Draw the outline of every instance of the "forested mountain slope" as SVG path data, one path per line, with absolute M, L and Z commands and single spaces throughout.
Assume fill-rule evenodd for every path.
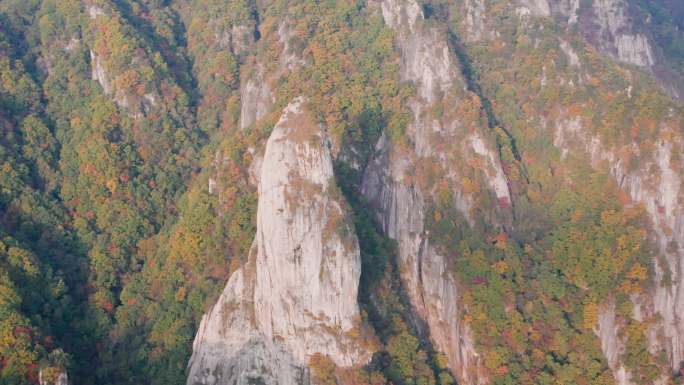
M 684 378 L 684 5 L 671 0 L 0 0 L 0 384 L 418 384 L 682 384 Z

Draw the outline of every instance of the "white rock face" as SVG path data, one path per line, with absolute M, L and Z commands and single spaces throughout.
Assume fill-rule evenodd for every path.
M 487 379 L 482 375 L 482 364 L 480 356 L 475 350 L 470 330 L 461 320 L 463 310 L 460 305 L 459 290 L 445 258 L 437 253 L 429 243 L 424 227 L 424 204 L 421 191 L 415 186 L 404 184 L 396 180 L 396 170 L 385 147 L 380 152 L 364 178 L 362 193 L 376 209 L 384 234 L 398 242 L 400 271 L 405 289 L 417 314 L 426 321 L 431 339 L 437 349 L 448 357 L 450 368 L 462 384 L 485 384 Z
M 244 130 L 263 117 L 269 112 L 274 101 L 274 95 L 267 82 L 262 80 L 260 81 L 255 77 L 249 79 L 241 85 L 241 105 L 240 128 Z M 263 76 L 263 70 L 256 71 Z
M 475 350 L 470 330 L 462 320 L 464 312 L 459 296 L 460 291 L 449 262 L 430 244 L 427 231 L 424 226 L 427 199 L 434 194 L 433 186 L 421 186 L 411 180 L 420 162 L 435 162 L 443 168 L 445 178 L 454 188 L 454 204 L 469 220 L 472 199 L 461 191 L 461 170 L 454 168 L 452 155 L 456 152 L 483 165 L 482 176 L 494 195 L 509 200 L 510 196 L 505 176 L 493 146 L 484 133 L 463 127 L 456 117 L 435 117 L 429 113 L 434 103 L 459 103 L 453 99 L 447 99 L 451 93 L 462 93 L 465 82 L 461 76 L 456 59 L 449 50 L 445 35 L 436 28 L 428 26 L 416 1 L 383 0 L 381 4 L 383 16 L 387 25 L 395 29 L 402 60 L 401 79 L 415 83 L 417 95 L 408 102 L 414 118 L 406 129 L 405 134 L 411 149 L 396 148 L 385 134 L 376 145 L 374 158 L 366 168 L 361 192 L 375 210 L 384 233 L 397 241 L 399 250 L 399 271 L 406 291 L 417 316 L 424 320 L 435 348 L 447 356 L 450 368 L 462 384 L 482 384 L 486 382 L 481 358 Z M 442 147 L 438 143 L 455 143 L 448 148 Z
M 39 371 L 39 385 L 69 385 L 68 376 L 64 370 L 59 373 L 56 378 L 52 379 L 47 379 L 44 372 L 44 368 Z
M 572 47 L 569 43 L 563 40 L 561 40 L 559 46 L 568 59 L 568 61 L 571 66 L 578 67 L 581 65 L 579 57 Z
M 496 154 L 488 148 L 484 140 L 478 133 L 475 133 L 470 136 L 470 143 L 475 153 L 486 159 L 490 175 L 488 175 L 487 181 L 492 191 L 494 191 L 499 201 L 505 199 L 507 203 L 511 201 L 509 189 L 507 180 Z
M 132 95 L 125 90 L 121 89 L 116 89 L 114 86 L 117 78 L 117 74 L 110 74 L 105 67 L 105 63 L 103 57 L 90 49 L 91 71 L 91 79 L 99 83 L 104 93 L 113 97 L 113 101 L 121 108 L 128 111 L 129 115 L 135 119 L 139 119 L 153 108 L 157 106 L 157 99 L 156 92 L 150 92 L 145 94 L 141 97 L 136 95 Z M 134 68 L 137 64 L 134 59 L 131 64 Z
M 618 53 L 618 59 L 622 61 L 644 67 L 650 67 L 655 64 L 652 51 L 648 40 L 645 35 L 640 34 L 630 35 L 627 34 L 617 35 L 615 43 Z
M 539 17 L 543 17 L 550 16 L 551 14 L 550 6 L 547 0 L 518 0 L 521 7 L 517 9 L 524 11 L 517 11 L 520 13 L 534 16 Z
M 556 12 L 566 17 L 569 25 L 573 25 L 577 23 L 579 15 L 578 14 L 580 4 L 580 0 L 559 0 L 553 1 L 550 4 L 551 8 Z
M 95 5 L 90 5 L 88 8 L 88 12 L 90 19 L 94 19 L 100 16 L 104 16 L 106 15 L 104 9 L 99 6 Z
M 264 157 L 259 190 L 259 206 L 257 224 L 257 263 L 255 293 L 255 304 L 258 328 L 268 337 L 283 339 L 285 344 L 297 358 L 304 361 L 316 352 L 326 354 L 340 366 L 348 366 L 365 363 L 369 357 L 359 346 L 359 342 L 345 335 L 361 325 L 357 297 L 361 263 L 358 242 L 344 210 L 335 186 L 332 161 L 328 143 L 320 128 L 303 108 L 301 98 L 289 105 L 269 139 Z
M 594 25 L 594 28 L 585 28 L 581 31 L 589 41 L 596 45 L 599 50 L 612 56 L 620 61 L 649 69 L 655 65 L 655 58 L 653 50 L 647 36 L 635 28 L 635 21 L 631 19 L 628 13 L 628 3 L 624 0 L 593 0 L 591 4 L 591 12 L 582 16 L 590 18 L 589 22 Z M 579 0 L 552 0 L 551 8 L 557 13 L 566 18 L 570 26 L 578 22 Z
M 112 91 L 111 81 L 104 67 L 102 59 L 91 49 L 90 51 L 91 65 L 91 79 L 97 81 L 101 86 L 105 94 L 110 94 Z
M 303 61 L 291 47 L 290 40 L 295 34 L 288 25 L 288 20 L 286 19 L 279 24 L 277 31 L 278 39 L 282 47 L 276 68 L 270 74 L 265 68 L 267 63 L 258 63 L 255 65 L 256 69 L 253 73 L 247 80 L 242 82 L 240 90 L 241 100 L 240 128 L 243 130 L 257 122 L 269 112 L 275 100 L 275 96 L 272 89 L 271 84 L 281 77 L 294 70 L 299 66 L 303 64 Z
M 602 162 L 607 162 L 610 172 L 623 190 L 629 193 L 633 201 L 643 204 L 653 224 L 653 229 L 657 238 L 660 255 L 664 257 L 666 266 L 662 266 L 660 260 L 655 259 L 655 287 L 639 305 L 639 317 L 650 314 L 657 314 L 660 318 L 650 335 L 651 352 L 655 352 L 664 347 L 667 352 L 672 369 L 677 372 L 684 361 L 684 211 L 682 181 L 684 170 L 681 163 L 674 161 L 674 153 L 683 154 L 682 137 L 671 131 L 671 136 L 668 140 L 660 139 L 656 141 L 652 155 L 640 161 L 636 168 L 629 169 L 629 160 L 622 157 L 620 149 L 606 149 L 599 138 L 588 135 L 580 120 L 558 122 L 554 143 L 565 155 L 574 148 L 587 151 L 594 166 L 601 167 Z M 625 149 L 637 153 L 642 150 L 638 143 L 632 143 L 630 147 Z M 661 332 L 666 339 L 660 342 L 655 336 Z M 664 282 L 665 276 L 669 276 L 668 282 Z
M 289 26 L 289 20 L 286 19 L 279 24 L 277 32 L 279 41 L 283 47 L 281 53 L 279 63 L 281 70 L 286 70 L 284 69 L 292 70 L 305 63 L 303 60 L 293 48 L 291 44 L 291 39 L 296 36 L 296 32 Z
M 242 55 L 250 48 L 254 41 L 254 31 L 252 26 L 248 25 L 234 25 L 230 27 L 230 29 L 225 28 L 222 23 L 211 20 L 209 28 L 214 29 L 214 39 L 218 47 L 225 50 L 229 50 L 237 55 Z
M 637 66 L 650 72 L 655 78 L 663 90 L 671 96 L 681 101 L 684 97 L 684 78 L 676 71 L 676 66 L 669 57 L 656 47 L 658 43 L 653 37 L 654 26 L 650 17 L 646 15 L 646 20 L 641 19 L 643 14 L 632 9 L 638 7 L 633 1 L 625 0 L 599 0 L 588 2 L 580 8 L 580 0 L 548 0 L 554 16 L 561 20 L 567 20 L 569 26 L 574 26 L 586 40 L 601 52 L 610 56 L 621 62 Z M 572 33 L 575 28 L 571 28 L 568 32 Z
M 431 104 L 441 96 L 452 86 L 454 79 L 458 79 L 458 73 L 442 32 L 434 28 L 424 28 L 424 19 L 421 7 L 414 1 L 392 0 L 386 0 L 381 3 L 383 17 L 387 25 L 395 29 L 398 35 L 397 41 L 402 52 L 402 80 L 415 82 L 420 96 Z
M 486 29 L 484 23 L 484 19 L 485 7 L 484 0 L 465 0 L 465 20 L 467 40 L 473 42 L 482 39 L 486 32 Z
M 619 328 L 616 322 L 615 305 L 611 302 L 601 309 L 599 313 L 597 327 L 594 331 L 601 341 L 601 348 L 610 368 L 614 374 L 617 385 L 631 385 L 630 375 L 624 366 L 619 360 L 620 356 L 624 353 L 624 343 L 619 339 L 618 334 Z
M 234 273 L 214 308 L 203 318 L 193 347 L 188 384 L 309 384 L 307 364 L 312 355 L 320 352 L 342 367 L 366 364 L 371 357 L 357 334 L 361 322 L 357 299 L 361 266 L 358 242 L 344 210 L 344 202 L 335 188 L 332 160 L 327 139 L 320 126 L 306 110 L 302 98 L 292 102 L 284 111 L 267 144 L 261 170 L 256 238 L 248 264 Z
M 639 33 L 631 32 L 632 28 L 631 22 L 627 15 L 627 4 L 622 0 L 597 0 L 592 3 L 596 23 L 600 29 L 599 44 L 606 51 L 616 53 L 616 57 L 620 60 L 635 65 L 649 67 L 654 64 L 652 50 L 646 37 Z
M 267 338 L 254 327 L 253 283 L 254 265 L 251 263 L 233 273 L 227 285 L 213 309 L 203 317 L 193 345 L 193 353 L 189 365 L 188 385 L 202 384 L 229 385 L 247 385 L 259 381 L 267 385 L 289 384 L 310 385 L 308 372 L 302 362 L 296 360 L 280 343 Z

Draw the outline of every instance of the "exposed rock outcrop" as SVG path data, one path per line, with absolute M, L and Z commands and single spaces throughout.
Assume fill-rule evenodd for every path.
M 275 96 L 272 85 L 281 77 L 294 70 L 303 63 L 302 61 L 294 50 L 290 43 L 294 33 L 288 25 L 288 20 L 284 19 L 278 26 L 277 33 L 278 40 L 281 46 L 278 62 L 271 66 L 271 70 L 268 69 L 266 63 L 255 62 L 254 69 L 248 78 L 241 84 L 240 93 L 241 101 L 240 124 L 240 128 L 244 130 L 260 120 L 270 111 L 272 106 L 275 101 Z
M 280 337 L 296 357 L 303 360 L 315 353 L 326 354 L 340 366 L 363 364 L 368 357 L 358 341 L 345 335 L 361 325 L 357 297 L 358 286 L 361 270 L 358 242 L 343 206 L 342 198 L 335 185 L 329 144 L 320 127 L 303 107 L 303 100 L 299 99 L 289 105 L 270 137 L 264 157 L 260 183 L 257 240 L 257 262 L 255 292 L 255 304 L 258 328 L 268 336 Z
M 519 4 L 520 6 L 517 13 L 521 15 L 531 15 L 541 17 L 550 16 L 551 12 L 549 3 L 545 0 L 519 0 Z
M 258 68 L 255 75 L 243 83 L 240 90 L 241 100 L 240 128 L 244 130 L 266 115 L 270 110 L 274 101 L 274 94 L 267 82 L 256 80 L 265 74 L 263 68 Z
M 220 23 L 212 21 L 210 28 L 214 30 L 214 40 L 218 49 L 228 50 L 238 56 L 247 52 L 254 43 L 254 26 L 246 24 L 239 24 L 233 25 L 229 28 L 225 28 Z
M 424 225 L 425 215 L 425 206 L 423 193 L 418 186 L 402 183 L 403 178 L 407 173 L 409 164 L 392 157 L 388 140 L 383 136 L 378 145 L 376 157 L 367 170 L 361 192 L 376 210 L 384 234 L 398 242 L 400 272 L 404 287 L 418 316 L 426 321 L 428 328 L 428 332 L 437 349 L 448 356 L 450 367 L 464 384 L 485 383 L 485 378 L 481 376 L 481 359 L 475 348 L 468 326 L 462 322 L 463 309 L 459 299 L 459 289 L 446 258 L 441 255 L 430 245 Z M 468 208 L 463 201 L 461 207 Z
M 366 169 L 361 192 L 374 208 L 384 233 L 398 242 L 400 274 L 406 291 L 417 315 L 424 320 L 434 346 L 447 356 L 451 369 L 462 384 L 480 384 L 486 382 L 480 356 L 476 351 L 469 327 L 461 320 L 465 310 L 459 298 L 460 291 L 449 262 L 431 243 L 424 223 L 427 205 L 435 193 L 435 187 L 415 182 L 416 165 L 434 163 L 455 193 L 453 203 L 470 221 L 473 200 L 461 187 L 461 171 L 451 166 L 453 162 L 452 156 L 475 159 L 484 167 L 481 177 L 497 199 L 508 201 L 510 197 L 507 182 L 496 152 L 481 127 L 466 127 L 454 116 L 435 117 L 428 112 L 434 104 L 448 102 L 452 109 L 467 92 L 455 56 L 451 53 L 443 31 L 426 23 L 420 6 L 414 1 L 385 0 L 380 4 L 385 23 L 395 30 L 402 60 L 401 79 L 415 84 L 417 95 L 408 102 L 415 119 L 407 126 L 405 135 L 409 143 L 408 148 L 397 146 L 384 134 L 378 142 L 374 158 Z M 435 143 L 457 143 L 448 149 Z M 477 29 L 476 18 L 472 15 L 473 28 Z
M 143 46 L 134 47 L 123 45 L 126 54 L 131 56 L 130 62 L 125 65 L 112 65 L 121 58 L 112 54 L 121 48 L 113 38 L 109 36 L 112 28 L 119 28 L 121 15 L 114 4 L 99 3 L 89 5 L 87 9 L 89 25 L 94 37 L 94 41 L 89 42 L 90 49 L 91 79 L 98 82 L 106 95 L 112 96 L 114 102 L 130 116 L 135 119 L 140 119 L 159 106 L 162 93 L 159 84 L 167 80 L 166 88 L 177 87 L 170 79 L 164 79 L 164 75 L 156 67 L 155 60 L 150 57 Z M 148 76 L 150 71 L 156 76 L 153 81 L 144 79 L 143 72 Z M 139 43 L 131 36 L 125 36 L 122 31 L 116 31 L 133 42 Z
M 102 58 L 95 54 L 91 48 L 90 52 L 91 68 L 91 79 L 97 81 L 102 88 L 105 94 L 109 94 L 113 91 L 112 88 L 111 81 L 104 67 Z
M 579 0 L 519 0 L 516 12 L 520 15 L 531 15 L 539 17 L 551 16 L 552 12 L 566 20 L 569 25 L 576 25 L 579 19 L 582 23 L 580 30 L 588 40 L 603 52 L 612 56 L 621 61 L 650 69 L 655 63 L 654 53 L 647 36 L 636 28 L 634 21 L 630 19 L 627 3 L 623 0 L 600 0 L 592 1 L 590 7 L 580 8 Z
M 553 14 L 571 26 L 576 26 L 585 39 L 603 53 L 609 55 L 622 62 L 640 67 L 652 73 L 658 81 L 663 89 L 676 98 L 682 99 L 684 95 L 684 80 L 681 74 L 676 71 L 663 53 L 658 51 L 652 37 L 650 20 L 642 21 L 631 5 L 625 0 L 597 0 L 583 6 L 578 0 L 549 0 L 549 4 Z
M 189 364 L 190 369 L 187 384 L 245 385 L 258 381 L 270 385 L 283 384 L 306 385 L 310 383 L 308 372 L 302 362 L 296 360 L 280 343 L 268 338 L 255 328 L 255 312 L 253 299 L 254 291 L 254 266 L 253 262 L 234 272 L 213 309 L 203 317 L 193 345 L 193 354 Z
M 616 323 L 615 305 L 612 302 L 605 305 L 600 311 L 598 318 L 598 324 L 594 331 L 600 339 L 602 351 L 608 363 L 608 365 L 614 374 L 617 385 L 631 385 L 630 376 L 626 368 L 620 361 L 620 357 L 624 352 L 624 344 L 619 337 L 619 327 Z
M 69 385 L 68 376 L 66 371 L 62 369 L 60 370 L 54 370 L 57 368 L 44 368 L 39 371 L 39 385 Z
M 465 35 L 467 41 L 477 41 L 483 38 L 487 31 L 484 21 L 484 15 L 485 9 L 484 0 L 465 0 L 465 24 L 466 28 Z
M 679 371 L 684 361 L 684 269 L 684 213 L 682 181 L 684 170 L 681 161 L 677 160 L 684 151 L 681 137 L 674 127 L 661 127 L 660 139 L 652 144 L 653 150 L 650 154 L 641 154 L 645 146 L 636 143 L 615 149 L 606 148 L 598 137 L 589 135 L 582 122 L 578 119 L 558 122 L 554 144 L 565 154 L 571 151 L 587 151 L 594 167 L 601 167 L 605 163 L 620 187 L 630 195 L 633 201 L 643 204 L 652 222 L 660 254 L 664 258 L 655 260 L 655 284 L 652 292 L 645 294 L 644 299 L 639 305 L 641 317 L 656 314 L 659 318 L 654 330 L 649 334 L 651 351 L 656 352 L 664 348 L 667 353 L 672 370 Z M 630 156 L 641 156 L 636 168 L 630 160 Z M 658 341 L 657 334 L 662 334 L 664 341 Z
M 249 262 L 233 274 L 217 303 L 203 319 L 194 344 L 187 384 L 250 384 L 257 380 L 264 384 L 309 384 L 307 364 L 312 355 L 320 353 L 328 357 L 339 366 L 347 367 L 366 364 L 371 357 L 366 345 L 360 336 L 361 321 L 357 298 L 361 266 L 358 242 L 347 216 L 344 203 L 335 185 L 332 160 L 327 139 L 321 127 L 307 111 L 303 99 L 298 98 L 287 107 L 267 143 L 260 176 L 257 232 Z
M 636 204 L 643 204 L 652 222 L 661 258 L 655 260 L 655 286 L 639 300 L 643 317 L 654 320 L 656 324 L 648 334 L 651 353 L 658 354 L 664 350 L 673 371 L 678 372 L 682 367 L 684 348 L 684 334 L 682 314 L 684 314 L 684 213 L 682 181 L 684 170 L 680 158 L 684 151 L 681 134 L 681 120 L 658 126 L 657 141 L 636 141 L 613 148 L 605 143 L 610 141 L 594 135 L 589 128 L 596 123 L 575 118 L 565 118 L 556 122 L 554 144 L 560 149 L 562 159 L 569 155 L 588 154 L 588 159 L 594 167 L 608 170 L 620 186 Z M 636 10 L 629 8 L 635 4 L 620 0 L 599 0 L 585 3 L 573 0 L 548 0 L 551 15 L 568 24 L 569 33 L 577 32 L 589 43 L 602 52 L 621 62 L 636 66 L 653 74 L 665 90 L 675 97 L 681 97 L 682 84 L 679 78 L 667 70 L 668 64 L 651 39 L 648 21 L 635 20 Z M 618 338 L 609 338 L 606 330 L 600 333 L 604 348 L 604 352 L 616 378 L 621 384 L 629 384 L 629 378 L 620 359 Z M 517 1 L 514 6 L 528 9 L 521 14 L 545 18 L 544 6 L 531 1 Z M 567 41 L 560 40 L 560 48 L 567 58 L 569 64 L 575 67 L 582 66 L 580 56 Z M 462 23 L 462 29 L 469 30 L 470 24 L 466 18 Z M 625 90 L 631 99 L 633 90 L 631 86 Z M 543 74 L 540 81 L 543 87 L 545 79 Z M 486 25 L 491 21 L 486 19 L 482 22 Z M 604 315 L 605 322 L 611 317 Z
M 653 29 L 658 28 L 650 24 L 650 20 L 641 20 L 643 16 L 636 8 L 637 6 L 625 0 L 597 0 L 583 3 L 578 0 L 518 0 L 510 2 L 511 12 L 519 15 L 524 22 L 530 17 L 553 17 L 567 24 L 569 34 L 577 31 L 588 42 L 601 52 L 623 63 L 634 65 L 652 74 L 664 90 L 674 97 L 680 99 L 684 98 L 684 78 L 670 59 L 658 48 L 654 38 Z M 463 27 L 464 41 L 475 42 L 499 36 L 494 20 L 489 18 L 486 4 L 480 0 L 462 0 Z
M 598 28 L 598 32 L 594 34 L 584 34 L 602 51 L 611 54 L 619 60 L 627 63 L 649 68 L 654 64 L 653 50 L 646 36 L 634 28 L 634 23 L 628 18 L 627 3 L 621 0 L 598 0 L 592 2 L 591 15 L 593 24 Z
M 555 8 L 558 13 L 565 16 L 569 25 L 573 25 L 577 23 L 578 19 L 578 14 L 580 7 L 580 0 L 562 0 L 554 2 L 550 5 Z

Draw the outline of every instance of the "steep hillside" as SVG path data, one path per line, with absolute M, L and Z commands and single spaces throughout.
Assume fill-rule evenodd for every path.
M 472 385 L 495 384 L 680 384 L 684 379 L 684 105 L 684 6 L 673 0 L 369 0 L 365 1 L 253 0 L 2 0 L 0 10 L 0 384 L 359 384 Z

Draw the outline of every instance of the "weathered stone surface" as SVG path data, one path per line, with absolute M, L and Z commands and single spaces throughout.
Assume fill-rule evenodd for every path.
M 69 385 L 68 377 L 67 372 L 63 370 L 56 374 L 56 378 L 54 377 L 46 376 L 44 368 L 39 371 L 39 385 Z
M 246 80 L 241 86 L 240 92 L 241 98 L 240 129 L 245 129 L 266 115 L 270 110 L 274 101 L 274 95 L 267 82 L 257 80 L 257 76 Z M 260 69 L 256 71 L 263 76 L 263 70 Z
M 653 154 L 643 158 L 636 167 L 629 167 L 629 159 L 623 154 L 638 153 L 642 150 L 636 142 L 624 148 L 606 148 L 599 137 L 590 135 L 580 119 L 558 121 L 554 143 L 561 151 L 563 155 L 585 151 L 588 155 L 591 162 L 596 168 L 606 164 L 620 187 L 629 194 L 634 202 L 643 204 L 652 222 L 657 241 L 659 252 L 664 258 L 655 260 L 655 280 L 658 284 L 639 301 L 639 316 L 658 314 L 659 320 L 649 334 L 651 348 L 654 352 L 664 348 L 669 356 L 669 361 L 673 370 L 679 370 L 684 360 L 684 276 L 684 209 L 682 197 L 682 177 L 684 170 L 680 162 L 673 161 L 675 153 L 683 154 L 682 137 L 671 128 L 663 127 L 660 136 L 669 138 L 668 140 L 660 139 L 655 142 Z M 666 338 L 661 342 L 656 336 L 660 332 Z M 668 283 L 663 282 L 668 275 Z
M 562 20 L 566 21 L 572 28 L 576 27 L 582 36 L 604 54 L 611 56 L 621 62 L 637 66 L 653 74 L 661 87 L 673 97 L 681 99 L 684 95 L 684 79 L 674 68 L 668 57 L 658 50 L 652 32 L 656 27 L 652 25 L 649 19 L 643 21 L 640 14 L 635 10 L 636 6 L 625 0 L 596 0 L 581 6 L 580 0 L 549 0 L 551 13 Z
M 361 266 L 358 242 L 342 205 L 344 204 L 335 184 L 332 161 L 328 142 L 320 127 L 304 108 L 302 99 L 297 99 L 287 107 L 268 141 L 263 162 L 259 191 L 259 207 L 257 221 L 257 260 L 255 294 L 256 321 L 258 328 L 270 337 L 280 339 L 298 359 L 305 361 L 316 352 L 328 355 L 339 367 L 365 363 L 369 357 L 358 341 L 346 335 L 361 325 L 357 297 Z
M 106 94 L 112 93 L 111 81 L 104 67 L 102 59 L 91 50 L 90 49 L 91 69 L 91 78 L 99 83 Z
M 613 55 L 621 61 L 639 66 L 647 67 L 651 67 L 654 63 L 652 48 L 645 35 L 635 30 L 628 16 L 627 5 L 623 0 L 597 0 L 592 3 L 593 21 L 598 27 L 598 33 L 594 35 L 594 39 L 599 48 L 603 51 Z
M 415 84 L 417 95 L 408 102 L 414 118 L 404 133 L 411 148 L 397 148 L 384 134 L 377 144 L 374 158 L 366 169 L 361 192 L 374 209 L 385 234 L 397 241 L 399 249 L 399 271 L 409 298 L 417 316 L 425 321 L 428 333 L 436 349 L 446 355 L 451 369 L 462 384 L 481 384 L 486 382 L 481 357 L 476 351 L 469 328 L 461 319 L 465 311 L 459 298 L 460 291 L 449 263 L 429 242 L 429 235 L 424 225 L 426 205 L 435 192 L 433 186 L 424 186 L 411 181 L 420 162 L 434 162 L 443 170 L 445 179 L 455 191 L 453 204 L 471 221 L 472 198 L 461 190 L 461 171 L 453 166 L 452 156 L 456 153 L 461 157 L 477 159 L 486 169 L 482 176 L 492 195 L 508 201 L 510 197 L 508 185 L 497 154 L 482 127 L 475 128 L 463 126 L 456 116 L 434 117 L 428 112 L 435 103 L 449 103 L 451 109 L 458 100 L 457 95 L 465 93 L 465 82 L 461 74 L 457 60 L 450 50 L 444 32 L 426 23 L 420 6 L 414 1 L 385 0 L 380 4 L 386 24 L 395 29 L 402 62 L 401 79 Z M 470 17 L 473 36 L 480 33 L 477 16 L 480 5 L 476 1 Z M 437 143 L 458 143 L 448 149 Z
M 625 367 L 620 361 L 620 357 L 624 352 L 624 344 L 619 337 L 619 327 L 616 323 L 615 304 L 610 302 L 601 309 L 598 318 L 598 324 L 594 331 L 596 335 L 600 338 L 602 351 L 608 363 L 608 365 L 613 372 L 617 385 L 627 385 L 631 384 L 630 375 Z
M 245 279 L 245 271 L 249 271 L 253 275 L 254 266 L 247 266 L 234 272 L 225 289 L 213 309 L 203 317 L 193 347 L 193 354 L 189 366 L 188 385 L 203 384 L 228 385 L 241 385 L 251 384 L 258 380 L 267 385 L 285 384 L 302 385 L 309 385 L 308 372 L 304 366 L 285 350 L 282 344 L 267 338 L 254 328 L 253 311 L 253 283 Z
M 416 82 L 419 95 L 429 103 L 433 102 L 451 87 L 458 74 L 448 47 L 442 33 L 435 28 L 425 28 L 422 10 L 415 1 L 388 0 L 381 3 L 383 17 L 387 25 L 395 29 L 398 35 L 398 43 L 402 52 L 402 80 Z
M 304 99 L 298 98 L 285 109 L 266 146 L 259 183 L 259 204 L 257 218 L 257 232 L 248 264 L 234 273 L 214 308 L 204 316 L 193 347 L 188 384 L 250 384 L 257 379 L 265 384 L 309 384 L 307 364 L 312 355 L 320 352 L 342 367 L 364 365 L 370 358 L 370 353 L 358 335 L 361 324 L 357 295 L 361 266 L 358 242 L 345 210 L 345 204 L 335 186 L 332 161 L 327 138 L 321 127 L 306 109 Z
M 296 53 L 290 43 L 290 41 L 295 34 L 288 25 L 288 20 L 286 19 L 280 22 L 278 26 L 277 33 L 278 40 L 282 48 L 280 52 L 278 62 L 270 72 L 265 68 L 271 63 L 255 63 L 254 68 L 249 77 L 242 82 L 240 90 L 241 107 L 240 120 L 240 128 L 244 130 L 264 117 L 271 109 L 275 100 L 275 95 L 272 88 L 272 84 L 290 71 L 294 70 L 299 66 L 303 64 L 303 60 Z

